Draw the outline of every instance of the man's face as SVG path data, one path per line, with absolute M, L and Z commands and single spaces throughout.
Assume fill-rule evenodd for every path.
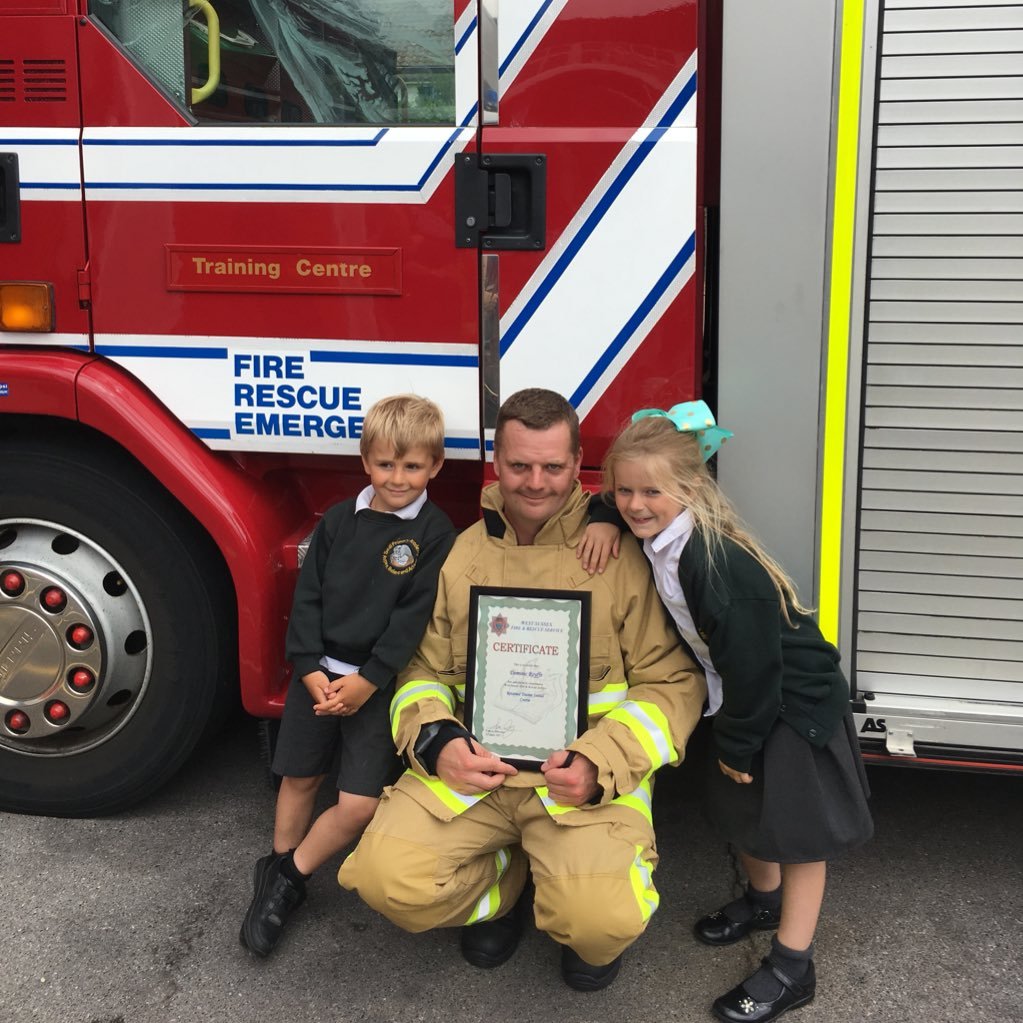
M 516 531 L 520 543 L 531 543 L 542 526 L 564 506 L 579 474 L 582 452 L 572 455 L 569 425 L 563 422 L 544 430 L 531 430 L 515 419 L 504 424 L 499 445 L 495 454 L 494 467 L 508 520 Z

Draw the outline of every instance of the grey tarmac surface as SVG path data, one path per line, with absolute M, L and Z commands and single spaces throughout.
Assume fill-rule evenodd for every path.
M 61 820 L 0 814 L 0 872 L 5 928 L 0 943 L 0 1021 L 7 1023 L 338 1023 L 535 1023 L 709 1021 L 711 1000 L 743 978 L 767 951 L 769 936 L 761 934 L 724 950 L 702 947 L 689 936 L 693 919 L 731 897 L 736 877 L 724 845 L 711 834 L 699 811 L 700 767 L 661 773 L 655 804 L 661 862 L 657 877 L 662 903 L 647 932 L 629 952 L 619 981 L 604 993 L 580 994 L 563 987 L 555 945 L 531 929 L 511 962 L 493 971 L 477 971 L 461 960 L 454 931 L 408 936 L 337 887 L 332 869 L 322 870 L 273 957 L 256 961 L 238 944 L 238 928 L 250 895 L 252 861 L 268 848 L 274 798 L 258 755 L 254 722 L 240 716 L 167 787 L 131 813 L 99 820 Z M 877 835 L 869 845 L 833 867 L 817 942 L 818 992 L 815 1002 L 784 1017 L 794 1023 L 831 1023 L 920 1020 L 929 1023 L 1010 1023 L 1023 1020 L 1023 779 L 881 768 L 870 771 Z

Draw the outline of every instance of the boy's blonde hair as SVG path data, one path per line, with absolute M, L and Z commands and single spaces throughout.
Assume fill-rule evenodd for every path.
M 811 612 L 799 602 L 794 585 L 780 565 L 769 556 L 748 530 L 710 473 L 703 459 L 698 436 L 695 432 L 679 432 L 669 418 L 647 417 L 628 424 L 616 438 L 606 456 L 603 469 L 603 490 L 613 496 L 615 489 L 615 466 L 624 462 L 643 462 L 649 466 L 651 474 L 661 491 L 690 511 L 712 566 L 720 549 L 722 537 L 728 537 L 755 558 L 766 570 L 778 593 L 786 622 L 792 624 L 788 611 L 789 604 L 801 615 Z
M 360 442 L 360 454 L 367 459 L 372 445 L 378 441 L 393 448 L 396 457 L 402 457 L 412 448 L 423 447 L 437 462 L 444 458 L 444 424 L 443 415 L 437 405 L 428 399 L 416 395 L 404 394 L 381 399 L 370 408 L 364 420 Z

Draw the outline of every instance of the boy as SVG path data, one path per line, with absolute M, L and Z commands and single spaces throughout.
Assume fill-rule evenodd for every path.
M 383 399 L 367 412 L 359 446 L 369 483 L 359 496 L 330 507 L 317 526 L 299 576 L 285 649 L 295 671 L 287 695 L 272 771 L 283 777 L 277 800 L 272 852 L 256 861 L 253 896 L 239 938 L 251 952 L 264 957 L 274 949 L 290 913 L 305 900 L 305 881 L 318 867 L 356 840 L 373 816 L 383 788 L 396 780 L 402 769 L 390 732 L 389 709 L 396 675 L 411 659 L 432 612 L 439 570 L 454 540 L 454 529 L 448 517 L 427 499 L 426 487 L 443 465 L 444 430 L 441 412 L 431 401 L 406 394 Z M 316 795 L 339 746 L 338 801 L 310 824 Z

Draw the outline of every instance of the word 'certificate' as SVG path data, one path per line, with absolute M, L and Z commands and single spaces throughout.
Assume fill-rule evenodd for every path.
M 466 725 L 483 746 L 511 764 L 534 770 L 552 753 L 569 745 L 587 726 L 589 613 L 591 595 L 587 592 L 471 586 L 466 681 Z

